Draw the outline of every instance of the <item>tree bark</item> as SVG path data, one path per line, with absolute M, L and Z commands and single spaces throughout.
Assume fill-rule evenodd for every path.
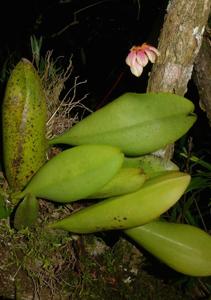
M 211 62 L 211 27 L 207 26 L 201 47 L 198 55 L 195 61 L 194 67 L 193 78 L 198 90 L 199 95 L 200 99 L 200 106 L 202 110 L 206 111 L 207 117 L 209 121 L 210 127 L 211 125 Z
M 147 90 L 149 92 L 160 92 L 158 91 L 175 93 L 179 95 L 184 95 L 187 90 L 187 85 L 192 75 L 194 61 L 200 49 L 202 41 L 204 30 L 207 23 L 210 10 L 211 0 L 202 0 L 198 1 L 194 0 L 171 0 L 167 8 L 167 13 L 164 20 L 163 28 L 160 34 L 158 48 L 161 54 L 158 58 L 152 69 L 149 80 Z

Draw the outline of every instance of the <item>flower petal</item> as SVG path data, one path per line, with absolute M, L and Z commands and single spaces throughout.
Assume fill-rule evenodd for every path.
M 145 52 L 148 57 L 148 58 L 150 61 L 150 62 L 154 63 L 156 59 L 157 56 L 156 56 L 155 52 L 152 51 L 148 49 L 145 49 Z
M 143 68 L 140 64 L 136 63 L 134 64 L 130 67 L 130 69 L 132 74 L 137 77 L 140 77 L 143 71 Z
M 130 66 L 135 62 L 136 58 L 136 52 L 135 51 L 131 51 L 126 58 L 126 60 L 125 61 L 128 66 Z
M 143 67 L 145 67 L 149 61 L 153 63 L 154 63 L 156 59 L 160 54 L 158 50 L 154 47 L 145 43 L 144 43 L 140 46 L 134 46 L 131 48 L 129 53 L 125 60 L 126 64 L 130 67 L 131 72 L 134 76 L 138 77 L 142 74 L 143 70 Z
M 155 56 L 160 56 L 160 53 L 155 47 L 148 45 L 149 46 L 148 49 L 152 51 L 157 55 Z
M 141 66 L 142 64 L 142 67 L 146 66 L 148 62 L 148 58 L 146 54 L 145 55 L 144 51 L 138 51 L 137 54 L 137 61 Z

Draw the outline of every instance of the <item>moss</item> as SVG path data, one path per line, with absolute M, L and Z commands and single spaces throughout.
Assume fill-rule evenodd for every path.
M 93 234 L 87 235 L 71 235 L 63 231 L 45 231 L 42 226 L 32 229 L 26 229 L 17 232 L 9 227 L 6 221 L 1 221 L 0 232 L 1 248 L 0 291 L 0 296 L 5 297 L 10 295 L 10 299 L 33 299 L 33 295 L 38 294 L 41 299 L 68 299 L 69 296 L 73 300 L 79 299 L 84 300 L 109 300 L 107 299 L 124 300 L 131 299 L 135 300 L 146 299 L 167 300 L 175 299 L 180 300 L 198 299 L 190 296 L 193 287 L 184 289 L 184 277 L 174 273 L 167 269 L 165 271 L 167 275 L 164 276 L 161 271 L 163 266 L 149 257 L 123 236 L 116 234 L 116 239 L 112 244 L 107 243 L 107 234 L 100 234 L 97 236 Z M 4 275 L 4 280 L 7 284 L 6 288 L 2 286 L 2 275 Z M 6 294 L 5 291 L 11 285 L 10 292 Z M 194 290 L 196 286 L 197 278 L 194 282 Z M 1 257 L 4 250 L 4 259 Z

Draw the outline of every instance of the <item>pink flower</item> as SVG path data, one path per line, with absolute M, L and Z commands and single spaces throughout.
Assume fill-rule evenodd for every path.
M 132 73 L 134 75 L 137 77 L 138 77 L 142 74 L 143 70 L 143 66 L 144 68 L 150 60 L 151 63 L 154 63 L 156 59 L 160 54 L 158 50 L 154 47 L 145 43 L 144 43 L 140 46 L 134 46 L 130 49 L 130 53 L 128 55 L 126 59 L 126 64 L 129 66 Z

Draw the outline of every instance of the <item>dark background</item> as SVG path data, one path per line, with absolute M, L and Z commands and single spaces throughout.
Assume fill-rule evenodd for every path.
M 87 89 L 93 101 L 93 106 L 96 102 L 101 105 L 123 92 L 128 91 L 145 92 L 147 81 L 151 65 L 145 67 L 143 74 L 140 78 L 135 78 L 130 72 L 125 63 L 125 59 L 132 45 L 148 42 L 157 47 L 158 38 L 166 11 L 167 1 L 161 0 L 106 0 L 102 1 L 84 0 L 61 1 L 57 0 L 49 1 L 33 0 L 31 1 L 9 1 L 1 6 L 1 38 L 0 63 L 1 71 L 4 65 L 9 62 L 15 64 L 23 56 L 31 60 L 30 36 L 34 35 L 38 38 L 43 37 L 43 45 L 40 53 L 44 56 L 47 50 L 53 50 L 53 57 L 64 56 L 67 60 L 72 54 L 75 75 L 80 77 L 82 80 L 87 79 Z

